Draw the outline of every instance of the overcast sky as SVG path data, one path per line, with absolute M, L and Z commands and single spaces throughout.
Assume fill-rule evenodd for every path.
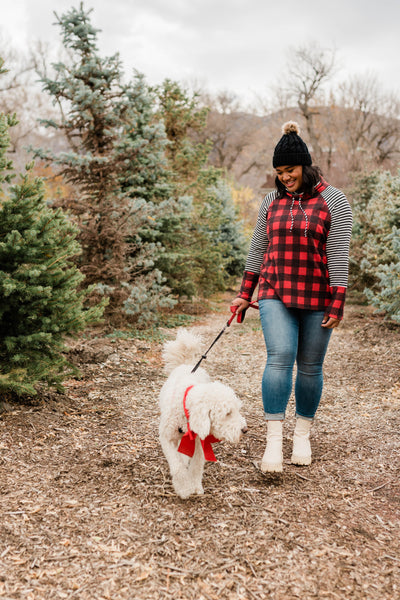
M 108 55 L 119 51 L 127 72 L 135 68 L 144 73 L 150 83 L 159 83 L 166 77 L 200 84 L 211 91 L 228 90 L 250 100 L 254 93 L 266 95 L 269 87 L 278 81 L 287 64 L 287 48 L 312 41 L 329 48 L 336 48 L 340 79 L 373 71 L 385 89 L 400 92 L 400 0 L 279 0 L 89 0 L 84 2 L 85 8 L 93 8 L 92 22 L 103 31 L 99 34 L 100 51 Z M 60 15 L 72 6 L 79 7 L 79 0 L 1 0 L 0 29 L 11 39 L 13 45 L 24 48 L 33 40 L 48 41 L 54 49 L 59 40 L 59 28 L 53 25 L 55 9 Z

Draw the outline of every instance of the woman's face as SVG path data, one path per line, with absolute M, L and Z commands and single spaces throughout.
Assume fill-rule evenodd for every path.
M 303 173 L 303 169 L 302 165 L 298 165 L 294 166 L 280 166 L 276 168 L 276 173 L 279 180 L 287 189 L 290 192 L 297 192 L 301 189 L 303 181 L 302 175 Z

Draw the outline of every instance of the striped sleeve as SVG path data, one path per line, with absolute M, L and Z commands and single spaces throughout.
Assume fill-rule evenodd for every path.
M 326 245 L 326 250 L 330 283 L 331 286 L 338 286 L 347 287 L 348 280 L 349 258 L 349 250 L 352 227 L 352 212 L 349 204 L 344 194 L 332 186 L 329 186 L 321 193 L 326 202 L 331 215 L 331 224 Z
M 344 194 L 332 186 L 329 186 L 321 193 L 326 202 L 331 215 L 331 225 L 326 244 L 326 249 L 329 277 L 332 294 L 332 303 L 327 307 L 326 314 L 331 317 L 342 320 L 347 284 L 348 286 L 349 255 L 349 250 L 352 227 L 352 213 L 351 208 Z

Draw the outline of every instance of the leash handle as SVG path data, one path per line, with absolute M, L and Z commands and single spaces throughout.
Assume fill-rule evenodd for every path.
M 258 310 L 259 308 L 258 304 L 255 302 L 250 302 L 249 306 L 238 314 L 237 315 L 237 321 L 238 323 L 242 323 L 244 321 L 246 313 L 249 307 L 250 308 L 254 308 Z M 232 322 L 237 312 L 237 306 L 231 304 L 230 309 L 232 313 L 233 313 L 228 322 L 227 325 L 228 327 Z

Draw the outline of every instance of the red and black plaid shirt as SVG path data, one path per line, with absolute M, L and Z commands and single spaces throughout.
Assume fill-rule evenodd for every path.
M 278 199 L 273 191 L 265 197 L 261 205 L 248 256 L 239 296 L 250 301 L 258 282 L 259 287 L 258 299 L 278 298 L 288 307 L 317 310 L 324 310 L 326 315 L 338 319 L 342 319 L 347 284 L 349 247 L 352 225 L 352 213 L 346 198 L 339 190 L 322 181 L 315 187 L 312 197 L 287 193 L 283 198 Z

